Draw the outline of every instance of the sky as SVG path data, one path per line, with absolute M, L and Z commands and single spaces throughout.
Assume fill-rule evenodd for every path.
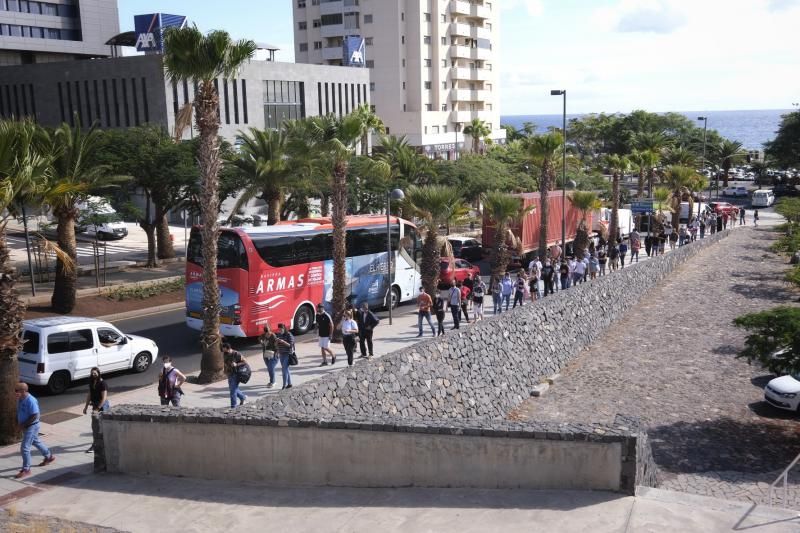
M 562 99 L 550 96 L 550 89 L 566 89 L 568 113 L 627 112 L 637 108 L 652 111 L 698 111 L 755 109 L 789 109 L 800 100 L 800 40 L 795 36 L 800 18 L 800 0 L 492 0 L 500 10 L 500 42 L 492 47 L 498 55 L 494 63 L 500 72 L 500 109 L 502 115 L 560 114 Z M 276 60 L 293 62 L 292 0 L 226 0 L 219 2 L 188 0 L 118 0 L 121 31 L 133 29 L 133 15 L 158 12 L 187 15 L 201 30 L 226 29 L 234 38 L 248 38 L 280 47 Z

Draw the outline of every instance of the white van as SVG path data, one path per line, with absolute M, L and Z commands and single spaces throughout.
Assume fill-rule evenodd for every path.
M 72 381 L 88 377 L 92 367 L 98 367 L 102 373 L 130 369 L 138 373 L 145 372 L 158 355 L 158 348 L 154 341 L 143 337 L 124 334 L 111 324 L 91 318 L 63 316 L 27 320 L 23 322 L 23 347 L 18 357 L 20 380 L 31 385 L 47 386 L 52 394 L 63 393 Z
M 775 195 L 771 189 L 760 189 L 753 192 L 751 202 L 752 207 L 768 207 L 772 206 L 775 202 Z
M 592 230 L 596 232 L 600 232 L 602 227 L 606 232 L 610 223 L 612 208 L 601 208 L 592 212 Z M 634 222 L 634 218 L 630 209 L 622 208 L 618 208 L 618 228 L 622 237 L 626 238 L 630 233 L 633 228 Z
M 90 213 L 100 216 L 104 221 L 100 224 L 93 224 L 89 223 L 77 229 L 91 235 L 96 235 L 99 240 L 109 240 L 122 239 L 128 235 L 128 230 L 126 225 L 106 199 L 100 197 L 92 196 L 75 206 L 81 211 L 83 215 Z

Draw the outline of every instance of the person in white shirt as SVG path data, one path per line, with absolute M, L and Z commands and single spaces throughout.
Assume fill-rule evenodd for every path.
M 540 272 L 542 267 L 541 261 L 539 261 L 538 257 L 534 257 L 530 262 L 528 266 L 528 275 L 531 276 L 535 273 L 538 279 L 538 272 Z
M 461 299 L 461 291 L 457 286 L 455 280 L 452 280 L 448 295 L 448 303 L 450 307 L 454 323 L 453 329 L 460 329 Z
M 586 272 L 587 264 L 585 259 L 580 259 L 582 260 L 573 261 L 574 265 L 572 269 L 573 277 L 573 286 L 583 282 Z
M 354 353 L 356 345 L 356 341 L 358 334 L 358 327 L 357 322 L 353 319 L 352 310 L 346 310 L 341 323 L 341 329 L 343 336 L 343 343 L 347 356 L 349 366 L 353 366 L 354 357 Z

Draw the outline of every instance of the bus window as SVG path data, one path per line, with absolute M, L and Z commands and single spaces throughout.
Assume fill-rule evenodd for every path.
M 346 247 L 348 256 L 357 256 L 387 252 L 386 230 L 383 226 L 379 228 L 360 228 L 348 229 L 346 237 Z M 391 228 L 391 245 L 393 250 L 397 250 L 399 238 L 399 226 L 393 225 Z
M 404 228 L 404 236 L 400 243 L 410 257 L 415 257 L 415 252 L 421 249 L 421 244 L 418 232 L 415 227 L 405 223 Z
M 248 262 L 245 248 L 240 238 L 235 233 L 227 232 L 221 232 L 218 242 L 218 247 L 217 268 L 240 268 L 246 270 L 248 269 Z M 203 263 L 202 246 L 202 237 L 200 231 L 196 229 L 192 231 L 188 246 L 187 257 L 187 261 L 202 267 Z
M 250 236 L 255 247 L 262 259 L 268 264 L 274 267 L 282 267 L 314 262 L 318 262 L 332 259 L 332 238 L 330 233 L 319 233 L 321 234 L 298 236 L 275 236 L 254 234 Z

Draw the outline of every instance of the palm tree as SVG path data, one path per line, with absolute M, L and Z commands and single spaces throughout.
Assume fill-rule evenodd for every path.
M 382 135 L 385 131 L 385 125 L 377 114 L 373 112 L 368 104 L 362 104 L 354 110 L 353 114 L 357 117 L 360 122 L 361 130 L 360 140 L 361 150 L 361 155 L 365 156 L 369 155 L 369 137 L 370 133 L 375 132 Z
M 574 207 L 581 211 L 582 217 L 576 232 L 576 236 L 573 245 L 577 255 L 581 258 L 585 255 L 585 251 L 588 247 L 589 243 L 589 229 L 586 221 L 588 212 L 592 210 L 599 209 L 602 205 L 596 193 L 591 191 L 575 191 L 569 196 L 569 200 Z
M 664 173 L 666 186 L 670 191 L 670 206 L 672 210 L 672 224 L 674 228 L 678 228 L 680 215 L 680 206 L 682 202 L 689 202 L 689 213 L 693 213 L 693 200 L 691 194 L 693 183 L 697 181 L 700 177 L 694 169 L 689 167 L 677 165 L 671 165 L 665 169 Z
M 672 212 L 672 207 L 668 204 L 672 193 L 667 187 L 657 187 L 653 192 L 654 207 L 656 212 L 652 220 L 653 224 L 651 229 L 652 235 L 659 235 L 663 229 L 663 226 L 665 217 L 664 212 Z
M 630 166 L 628 159 L 624 156 L 614 154 L 606 155 L 606 163 L 612 175 L 612 211 L 609 223 L 609 243 L 613 246 L 617 241 L 617 237 L 619 230 L 619 221 L 618 214 L 620 199 L 620 178 Z
M 732 166 L 745 160 L 747 155 L 746 151 L 743 150 L 743 146 L 741 142 L 724 139 L 716 145 L 710 146 L 710 159 L 714 159 L 723 172 L 723 187 L 727 187 L 729 182 L 729 171 Z
M 541 170 L 539 182 L 540 200 L 540 219 L 541 223 L 538 250 L 540 260 L 544 262 L 547 250 L 547 239 L 549 210 L 548 195 L 555 182 L 555 167 L 554 163 L 561 154 L 563 143 L 563 136 L 557 132 L 551 132 L 543 135 L 530 137 L 523 141 L 523 148 L 531 162 Z
M 290 176 L 289 167 L 289 160 L 287 156 L 287 137 L 282 131 L 274 130 L 259 130 L 251 127 L 250 134 L 242 133 L 236 137 L 241 144 L 238 156 L 231 160 L 230 164 L 237 169 L 241 176 L 247 180 L 247 186 L 232 209 L 232 213 L 236 213 L 253 198 L 259 195 L 268 204 L 268 225 L 274 225 L 280 220 L 281 206 L 285 192 L 285 187 Z
M 694 152 L 682 145 L 678 145 L 668 149 L 664 157 L 664 163 L 671 165 L 678 165 L 688 167 L 695 166 L 697 157 Z
M 13 392 L 19 376 L 17 356 L 22 345 L 21 337 L 25 308 L 14 288 L 16 273 L 10 262 L 10 256 L 6 241 L 6 219 L 0 221 L 0 444 L 4 445 L 18 440 L 19 434 L 16 416 L 16 400 Z M 41 132 L 35 124 L 28 121 L 22 122 L 2 121 L 0 125 L 0 213 L 13 213 L 15 204 L 21 204 L 39 188 L 50 170 L 50 159 L 37 153 L 35 139 Z
M 509 240 L 516 247 L 516 238 L 510 230 L 510 226 L 535 209 L 534 203 L 523 209 L 521 198 L 501 191 L 489 191 L 483 195 L 482 200 L 484 211 L 484 216 L 494 223 L 494 249 L 491 268 L 493 280 L 504 274 L 511 257 L 508 245 Z
M 201 333 L 202 356 L 199 383 L 207 383 L 223 378 L 223 362 L 220 346 L 221 338 L 219 330 L 220 297 L 217 276 L 217 243 L 218 231 L 217 214 L 219 181 L 218 174 L 222 162 L 219 153 L 219 96 L 214 83 L 219 77 L 234 78 L 240 67 L 254 55 L 257 45 L 251 40 L 233 41 L 228 33 L 223 31 L 212 31 L 204 35 L 194 26 L 167 30 L 164 37 L 165 52 L 163 60 L 167 77 L 174 82 L 197 82 L 197 88 L 194 105 L 196 125 L 199 133 L 198 161 L 202 182 L 201 201 L 203 276 L 203 325 Z
M 52 138 L 51 152 L 53 155 L 52 170 L 41 197 L 49 206 L 57 221 L 57 242 L 64 255 L 57 255 L 56 277 L 51 302 L 52 311 L 64 314 L 70 313 L 75 306 L 76 298 L 77 270 L 73 267 L 77 262 L 77 246 L 75 230 L 75 223 L 81 213 L 75 205 L 90 194 L 116 185 L 130 178 L 124 177 L 112 177 L 108 166 L 95 163 L 102 141 L 100 130 L 93 126 L 84 132 L 76 116 L 76 126 L 72 127 L 65 123 L 56 130 Z
M 476 155 L 479 151 L 480 145 L 480 140 L 491 134 L 491 130 L 482 119 L 474 118 L 469 124 L 464 127 L 463 132 L 466 135 L 470 135 L 472 139 L 472 150 Z
M 464 216 L 468 210 L 462 195 L 455 187 L 436 185 L 422 187 L 411 185 L 406 189 L 405 207 L 414 215 L 422 220 L 421 226 L 426 230 L 426 235 L 422 250 L 421 269 L 421 276 L 423 285 L 429 294 L 434 294 L 438 286 L 440 270 L 440 258 L 439 229 L 441 225 L 448 225 L 455 220 Z

